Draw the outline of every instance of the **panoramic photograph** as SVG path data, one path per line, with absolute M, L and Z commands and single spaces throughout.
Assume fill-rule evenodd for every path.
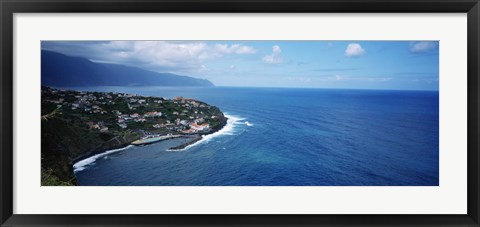
M 100 41 L 41 41 L 41 186 L 439 186 L 439 41 L 377 41 L 355 40 L 281 41 L 219 40 L 165 41 L 104 40 Z

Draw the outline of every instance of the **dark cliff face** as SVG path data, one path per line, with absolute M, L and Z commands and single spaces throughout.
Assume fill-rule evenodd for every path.
M 217 115 L 220 117 L 220 124 L 215 128 L 213 129 L 216 131 L 220 130 L 221 129 L 227 124 L 227 120 L 228 120 L 221 111 L 220 114 Z
M 227 124 L 227 120 L 228 120 L 221 111 L 218 107 L 214 107 L 216 114 L 215 114 L 219 119 L 219 121 L 217 125 L 214 125 L 216 126 L 212 128 L 212 131 L 215 132 L 221 129 Z
M 74 175 L 72 166 L 75 161 L 108 150 L 126 146 L 140 137 L 138 134 L 126 132 L 123 136 L 116 136 L 106 133 L 95 132 L 79 126 L 74 122 L 63 119 L 59 117 L 52 117 L 48 118 L 42 118 L 41 126 L 42 134 L 41 154 L 42 158 L 41 164 L 42 168 L 42 186 L 55 185 L 76 185 L 77 181 Z
M 103 141 L 99 144 L 93 149 L 89 150 L 85 150 L 85 152 L 78 154 L 74 157 L 71 157 L 72 161 L 76 162 L 96 154 L 102 153 L 109 150 L 122 148 L 132 144 L 130 143 L 134 141 L 141 138 L 141 134 L 130 132 L 132 133 L 127 133 L 123 136 L 116 136 L 106 141 Z
M 41 136 L 41 155 L 42 177 L 42 186 L 54 185 L 59 182 L 72 185 L 76 185 L 77 183 L 73 171 L 72 163 L 69 157 L 72 153 L 73 147 L 68 145 L 68 141 L 73 141 L 73 135 L 76 135 L 76 132 L 68 128 L 67 124 L 68 123 L 59 119 L 51 118 L 49 119 L 42 119 L 41 128 L 42 133 Z M 54 129 L 58 127 L 58 131 Z M 43 175 L 44 172 L 48 174 Z M 64 137 L 65 134 L 68 137 Z
M 41 61 L 41 75 L 42 85 L 49 86 L 73 86 L 77 87 L 82 86 L 194 86 L 205 87 L 214 86 L 210 81 L 186 76 L 182 76 L 169 73 L 159 73 L 146 70 L 139 68 L 116 64 L 96 63 L 84 58 L 67 56 L 62 54 L 50 51 L 42 50 Z

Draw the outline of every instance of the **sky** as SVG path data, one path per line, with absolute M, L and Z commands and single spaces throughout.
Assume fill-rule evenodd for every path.
M 351 89 L 431 90 L 439 90 L 439 41 L 433 41 L 42 41 L 42 49 L 62 53 L 66 55 L 83 57 L 95 62 L 120 64 L 137 67 L 158 72 L 166 72 L 209 80 L 217 86 L 260 87 L 340 88 Z

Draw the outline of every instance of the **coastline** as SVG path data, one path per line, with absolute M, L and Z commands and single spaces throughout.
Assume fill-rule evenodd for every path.
M 181 150 L 187 147 L 188 146 L 193 144 L 203 139 L 203 137 L 201 135 L 197 134 L 193 136 L 192 135 L 193 139 L 187 142 L 177 146 L 173 147 L 167 149 L 167 151 L 176 151 Z
M 134 146 L 138 146 L 131 143 L 136 140 L 132 140 L 119 146 L 118 145 L 103 149 L 97 152 L 91 152 L 87 154 L 77 158 L 72 162 L 73 172 L 75 173 L 81 171 L 85 169 L 84 167 L 93 163 L 99 158 L 114 153 L 125 150 Z M 181 135 L 177 137 L 174 137 L 159 141 L 156 143 L 160 143 L 170 139 L 176 138 L 187 137 L 193 137 L 193 139 L 189 141 L 174 147 L 167 149 L 167 151 L 178 151 L 186 149 L 187 147 L 195 144 L 201 141 L 205 136 L 214 134 L 225 128 L 226 125 L 229 118 L 223 116 L 222 123 L 220 126 L 207 133 L 199 133 L 192 135 Z
M 200 137 L 175 147 L 167 149 L 167 151 L 183 151 L 189 148 L 208 140 L 213 137 L 226 133 L 226 132 L 231 130 L 234 124 L 241 119 L 228 115 L 224 114 L 224 121 L 222 121 L 222 125 L 215 130 L 211 131 L 212 132 L 201 134 L 197 134 L 201 136 Z
M 79 161 L 78 161 L 72 165 L 74 174 L 75 172 L 81 171 L 85 169 L 85 166 L 89 165 L 93 163 L 98 159 L 107 155 L 110 154 L 125 150 L 129 148 L 135 146 L 133 145 L 126 145 L 126 146 L 119 148 L 115 149 L 111 149 L 100 153 L 97 153 Z
M 187 142 L 177 146 L 167 149 L 167 151 L 180 151 L 185 149 L 190 146 L 192 146 L 197 143 L 203 140 L 205 136 L 211 135 L 218 132 L 223 129 L 224 129 L 228 122 L 229 118 L 224 115 L 222 120 L 222 124 L 218 127 L 207 133 L 199 133 L 192 135 L 193 139 Z
M 91 151 L 84 154 L 73 159 L 72 162 L 72 166 L 76 164 L 77 163 L 94 156 L 108 152 L 112 150 L 116 150 L 125 148 L 129 146 L 134 140 L 130 141 L 128 141 L 124 143 L 118 144 L 120 145 L 116 145 L 109 147 L 105 147 L 101 149 L 95 151 Z M 115 138 L 111 139 L 114 140 Z
M 177 134 L 178 135 L 169 135 L 163 136 L 151 137 L 149 138 L 136 140 L 130 143 L 132 145 L 141 146 L 156 143 L 172 139 L 184 137 L 185 136 L 181 135 Z
M 42 86 L 42 112 L 41 116 L 42 132 L 42 185 L 55 185 L 65 182 L 72 185 L 76 184 L 75 172 L 81 170 L 81 166 L 85 166 L 106 154 L 123 149 L 131 145 L 144 145 L 161 141 L 170 138 L 184 138 L 177 143 L 166 145 L 167 148 L 174 145 L 188 142 L 193 144 L 203 134 L 213 133 L 225 125 L 225 116 L 219 108 L 195 99 L 178 96 L 168 99 L 163 97 L 147 96 L 117 92 L 101 92 L 58 89 Z M 179 148 L 187 146 L 189 144 L 182 144 Z

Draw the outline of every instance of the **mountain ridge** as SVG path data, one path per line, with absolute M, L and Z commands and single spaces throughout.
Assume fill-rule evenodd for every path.
M 128 66 L 120 64 L 104 63 L 97 63 L 85 58 L 70 56 L 56 52 L 47 50 L 41 50 L 41 83 L 45 86 L 76 86 L 80 87 L 87 86 L 189 86 L 210 87 L 215 85 L 206 79 L 201 79 L 169 73 L 160 73 L 147 70 L 137 67 Z

